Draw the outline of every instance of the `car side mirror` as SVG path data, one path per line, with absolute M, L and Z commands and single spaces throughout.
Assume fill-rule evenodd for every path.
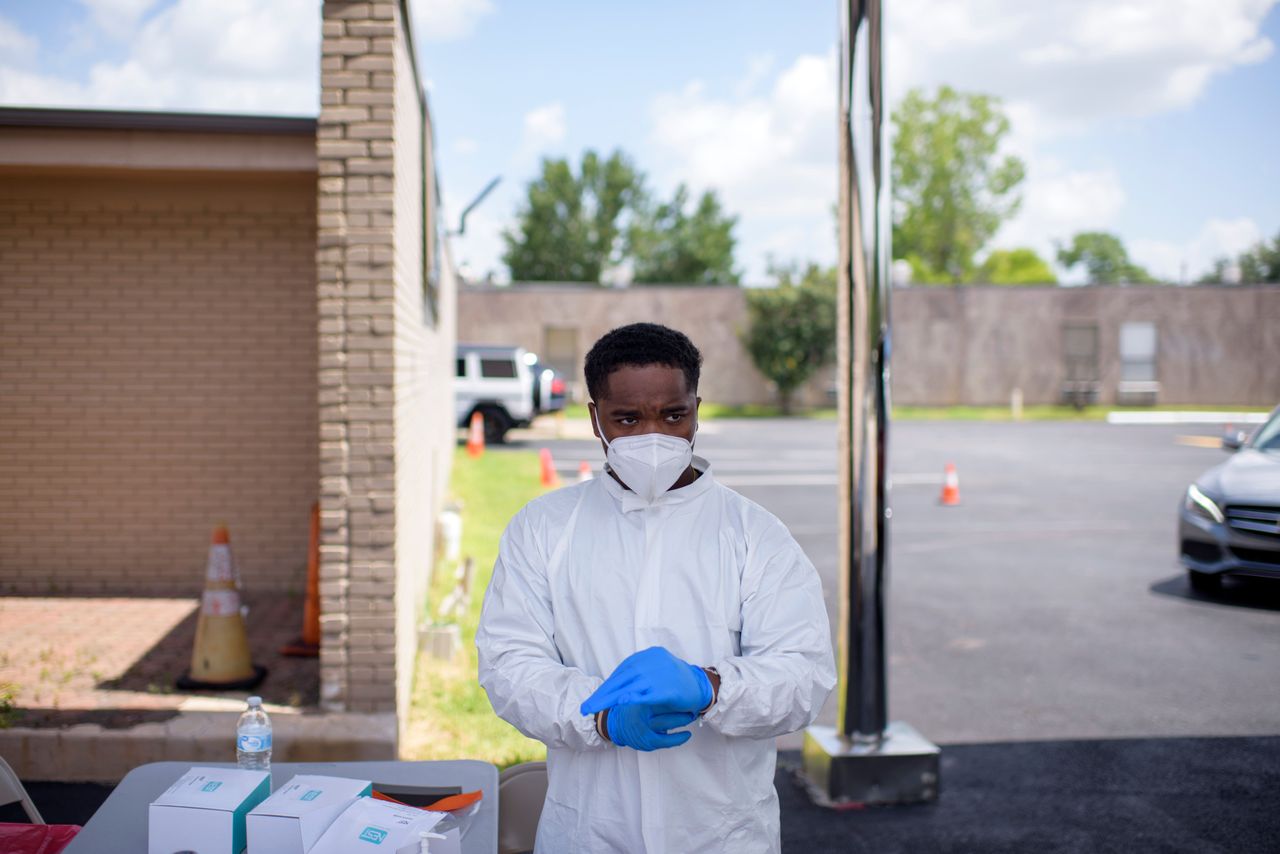
M 1238 451 L 1243 445 L 1248 435 L 1245 431 L 1237 430 L 1229 430 L 1222 435 L 1221 443 L 1222 449 L 1232 452 Z

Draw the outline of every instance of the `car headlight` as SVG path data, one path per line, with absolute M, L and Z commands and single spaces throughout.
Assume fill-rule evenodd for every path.
M 1184 503 L 1187 510 L 1208 519 L 1220 524 L 1224 523 L 1224 516 L 1221 510 L 1215 502 L 1201 491 L 1196 485 L 1192 484 L 1188 488 Z

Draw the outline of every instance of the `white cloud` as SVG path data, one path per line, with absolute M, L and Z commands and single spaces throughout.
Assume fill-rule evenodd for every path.
M 1237 66 L 1261 61 L 1273 53 L 1273 43 L 1260 32 L 1262 22 L 1277 0 L 1079 0 L 1073 3 L 1029 3 L 1022 0 L 897 0 L 887 11 L 888 77 L 893 102 L 910 87 L 949 84 L 956 88 L 999 95 L 1018 114 L 1018 132 L 1033 139 L 1084 128 L 1099 119 L 1144 116 L 1189 106 L 1200 97 L 1211 78 Z
M 94 22 L 101 30 L 114 38 L 121 39 L 131 35 L 142 18 L 159 0 L 79 0 L 80 4 L 87 8 Z
M 1233 258 L 1262 239 L 1262 231 L 1251 218 L 1242 217 L 1233 219 L 1208 219 L 1196 234 L 1183 242 L 1148 239 L 1134 239 L 1128 247 L 1132 258 L 1159 278 L 1178 282 L 1193 281 L 1208 270 L 1214 261 L 1222 257 Z
M 1055 253 L 1054 241 L 1065 242 L 1077 231 L 1107 229 L 1114 224 L 1125 202 L 1126 197 L 1117 174 L 1112 170 L 1068 171 L 1052 159 L 1045 159 L 1031 168 L 1021 190 L 1022 203 L 1017 214 L 1003 226 L 991 243 L 992 248 L 1031 247 L 1047 260 L 1052 261 Z
M 522 147 L 534 150 L 563 141 L 566 135 L 566 122 L 564 105 L 560 102 L 555 102 L 532 109 L 524 115 Z
M 701 81 L 692 81 L 679 91 L 660 94 L 650 103 L 651 143 L 656 155 L 653 174 L 659 186 L 668 187 L 684 181 L 696 192 L 714 188 L 729 212 L 740 214 L 738 260 L 750 282 L 761 281 L 769 254 L 782 261 L 793 259 L 835 260 L 835 242 L 832 209 L 836 196 L 836 160 L 835 143 L 837 72 L 835 53 L 801 56 L 775 76 L 770 86 L 758 85 L 769 70 L 765 60 L 754 58 L 732 97 L 711 96 Z
M 469 36 L 481 19 L 492 13 L 494 9 L 491 0 L 411 0 L 410 7 L 414 35 L 423 42 L 441 42 L 461 39 Z
M 318 54 L 320 19 L 314 0 L 180 0 L 149 17 L 128 39 L 132 53 L 122 61 L 93 64 L 83 82 L 33 72 L 0 60 L 0 100 L 9 104 L 154 108 L 200 111 L 257 112 L 279 114 L 315 114 L 318 110 Z
M 0 56 L 15 64 L 24 64 L 34 58 L 38 47 L 38 43 L 35 38 L 23 32 L 16 25 L 0 15 Z
M 460 155 L 469 155 L 478 151 L 478 144 L 475 139 L 468 137 L 460 137 L 453 141 L 453 150 Z

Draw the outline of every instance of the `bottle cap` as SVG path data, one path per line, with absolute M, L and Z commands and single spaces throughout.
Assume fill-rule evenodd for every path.
M 247 702 L 250 707 L 257 706 L 261 706 L 262 702 L 261 697 L 257 696 L 252 696 L 248 698 Z

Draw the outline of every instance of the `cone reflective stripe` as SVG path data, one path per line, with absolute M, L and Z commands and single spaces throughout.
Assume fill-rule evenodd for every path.
M 540 452 L 541 474 L 541 483 L 543 487 L 551 488 L 558 487 L 560 483 L 558 475 L 554 467 L 554 462 L 549 448 L 542 448 Z
M 579 467 L 578 482 L 580 483 L 593 479 L 593 474 L 590 464 L 586 461 L 582 461 Z
M 247 688 L 257 684 L 265 676 L 266 670 L 252 663 L 238 589 L 238 580 L 226 526 L 219 525 L 214 531 L 206 571 L 205 589 L 202 594 L 190 670 L 176 681 L 180 689 L 220 689 Z
M 473 457 L 478 457 L 482 455 L 485 449 L 484 428 L 484 419 L 481 412 L 477 411 L 472 413 L 469 426 L 467 445 L 468 454 Z
M 952 506 L 960 503 L 958 475 L 954 464 L 948 463 L 945 468 L 944 481 L 940 502 L 944 505 Z

